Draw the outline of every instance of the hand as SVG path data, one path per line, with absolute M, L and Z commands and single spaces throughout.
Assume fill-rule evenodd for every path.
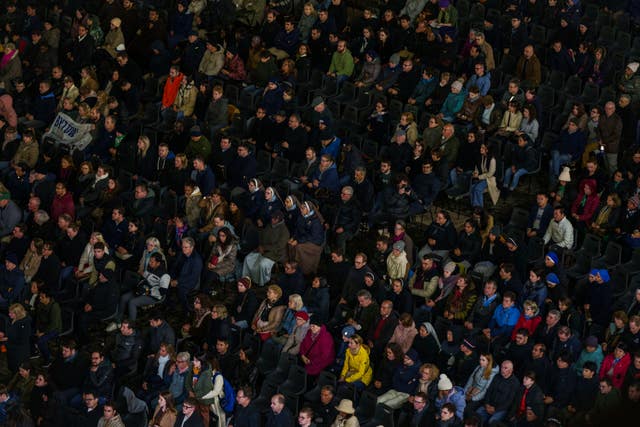
M 170 281 L 170 286 L 172 287 L 176 287 L 178 283 L 177 280 L 174 279 Z
M 473 329 L 473 323 L 469 321 L 465 321 L 464 323 L 464 327 L 469 330 Z
M 435 239 L 431 238 L 428 238 L 428 242 L 429 246 L 434 246 L 436 243 Z
M 548 405 L 549 404 L 553 403 L 554 399 L 550 396 L 545 396 L 544 401 L 544 403 Z
M 344 232 L 344 228 L 342 227 L 338 227 L 335 231 L 336 234 L 342 234 Z
M 495 412 L 495 407 L 491 405 L 487 404 L 485 404 L 485 409 L 488 414 L 493 415 Z

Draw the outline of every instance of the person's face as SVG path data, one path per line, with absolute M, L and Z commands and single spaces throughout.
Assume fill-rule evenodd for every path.
M 345 51 L 346 49 L 346 42 L 340 41 L 337 46 L 337 51 L 341 53 Z
M 447 421 L 453 418 L 455 414 L 451 412 L 446 408 L 442 408 L 440 412 L 440 417 L 442 421 Z
M 323 405 L 327 405 L 331 403 L 333 400 L 333 393 L 332 393 L 328 390 L 322 390 L 320 395 L 320 399 Z
M 614 355 L 616 359 L 621 359 L 624 355 L 625 354 L 624 350 L 621 349 L 617 347 L 614 351 Z
M 481 356 L 479 360 L 479 363 L 482 368 L 486 368 L 487 367 L 489 363 L 488 359 L 484 356 Z
M 184 403 L 182 407 L 182 412 L 184 416 L 184 418 L 190 417 L 195 411 L 195 406 L 188 404 Z
M 640 322 L 631 321 L 633 322 L 629 322 L 629 331 L 634 335 L 640 332 Z
M 493 282 L 489 282 L 485 284 L 484 289 L 484 295 L 488 297 L 493 296 L 496 292 L 497 289 L 495 284 Z
M 384 174 L 386 174 L 390 171 L 391 167 L 392 166 L 388 163 L 384 162 L 380 164 L 380 172 Z
M 185 256 L 190 256 L 192 253 L 194 248 L 187 242 L 183 242 L 182 245 L 182 251 Z
M 500 369 L 501 375 L 505 378 L 507 378 L 511 376 L 513 372 L 513 366 L 511 363 L 507 362 L 503 362 Z
M 438 213 L 436 216 L 436 222 L 440 225 L 444 225 L 446 222 L 447 221 L 445 216 L 441 213 Z
M 560 221 L 562 220 L 564 216 L 561 210 L 554 210 L 553 216 L 554 220 L 559 222 Z
M 279 414 L 282 410 L 284 406 L 283 404 L 278 401 L 278 399 L 272 397 L 270 407 L 274 413 Z
M 609 385 L 605 382 L 600 382 L 599 387 L 600 393 L 603 394 L 607 394 L 611 392 L 612 388 L 613 387 Z

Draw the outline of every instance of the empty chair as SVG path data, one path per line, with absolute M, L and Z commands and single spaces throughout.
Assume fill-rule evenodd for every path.
M 512 212 L 509 222 L 506 227 L 508 229 L 512 228 L 522 230 L 526 229 L 528 223 L 529 217 L 529 213 L 526 209 L 515 207 Z
M 271 170 L 271 157 L 270 153 L 265 150 L 261 150 L 257 153 L 256 162 L 257 162 L 256 175 L 259 176 L 263 175 Z
M 529 238 L 527 246 L 528 262 L 529 265 L 535 265 L 544 259 L 545 253 L 545 249 L 544 240 L 538 236 L 534 236 Z
M 361 423 L 362 427 L 378 427 L 376 426 L 394 427 L 395 423 L 394 414 L 392 408 L 384 404 L 381 404 L 376 406 L 373 418 L 366 423 L 362 424 Z
M 625 31 L 618 31 L 616 36 L 616 40 L 614 46 L 617 51 L 628 52 L 631 48 L 632 42 L 632 38 L 631 34 Z
M 604 254 L 600 257 L 593 260 L 592 265 L 593 268 L 612 268 L 616 266 L 621 263 L 622 253 L 622 247 L 620 244 L 610 241 L 609 241 L 606 246 Z
M 545 27 L 541 25 L 533 25 L 531 31 L 530 35 L 530 39 L 536 44 L 541 45 L 546 45 L 547 31 Z
M 290 366 L 289 372 L 286 380 L 277 388 L 280 393 L 287 394 L 296 396 L 300 396 L 306 391 L 307 385 L 307 376 L 305 368 L 294 364 Z
M 578 280 L 587 276 L 587 275 L 591 269 L 591 262 L 592 258 L 584 254 L 576 254 L 576 262 L 572 267 L 567 270 L 567 276 L 572 280 Z
M 540 100 L 542 107 L 543 111 L 547 111 L 554 105 L 555 97 L 555 90 L 551 86 L 544 84 L 539 87 L 537 92 L 537 96 Z
M 358 418 L 358 420 L 361 425 L 372 419 L 377 405 L 377 396 L 369 391 L 362 392 L 362 394 L 354 415 Z
M 571 97 L 578 97 L 581 93 L 582 85 L 582 81 L 579 76 L 574 75 L 574 76 L 569 77 L 565 83 L 564 88 L 564 93 Z
M 603 105 L 610 101 L 613 102 L 616 100 L 616 92 L 614 88 L 610 87 L 605 87 L 600 91 L 600 95 L 598 100 L 597 103 Z
M 615 27 L 610 26 L 606 25 L 608 26 L 603 26 L 600 30 L 598 40 L 598 45 L 608 46 L 606 47 L 613 45 L 615 41 L 616 31 Z
M 609 270 L 610 276 L 610 282 L 609 282 L 612 286 L 612 290 L 614 299 L 618 299 L 626 294 L 628 290 L 630 282 L 630 275 L 620 265 Z
M 576 256 L 582 254 L 586 255 L 592 258 L 599 257 L 601 252 L 601 247 L 602 239 L 594 234 L 586 234 L 581 247 L 577 250 L 575 254 Z
M 599 97 L 599 93 L 600 89 L 598 85 L 594 83 L 587 82 L 584 87 L 581 95 L 580 100 L 585 104 L 592 104 L 597 103 Z
M 556 70 L 552 70 L 549 75 L 548 79 L 546 83 L 547 84 L 553 88 L 554 90 L 558 91 L 562 90 L 566 76 L 561 72 Z
M 277 346 L 267 345 L 262 347 L 263 348 L 259 358 L 256 363 L 256 367 L 261 374 L 267 376 L 276 369 L 279 363 L 280 350 Z
M 632 254 L 631 260 L 623 264 L 622 264 L 621 268 L 625 271 L 630 275 L 634 275 L 640 272 L 640 251 L 634 251 Z
M 275 369 L 265 377 L 265 382 L 270 382 L 279 385 L 287 379 L 289 371 L 291 366 L 296 363 L 296 357 L 291 355 L 289 353 L 280 355 L 278 363 Z

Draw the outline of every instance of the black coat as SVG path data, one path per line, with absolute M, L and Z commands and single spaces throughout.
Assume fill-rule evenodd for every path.
M 7 356 L 9 369 L 13 372 L 17 372 L 18 368 L 22 362 L 28 360 L 30 355 L 31 345 L 30 341 L 31 337 L 31 319 L 26 317 L 8 324 L 5 333 L 8 340 L 6 344 L 7 350 Z

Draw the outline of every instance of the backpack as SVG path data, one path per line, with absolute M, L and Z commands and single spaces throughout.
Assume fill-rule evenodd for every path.
M 235 403 L 235 392 L 231 384 L 226 378 L 222 377 L 223 381 L 223 387 L 224 397 L 221 398 L 220 401 L 221 406 L 225 413 L 232 413 L 234 409 Z M 218 372 L 216 372 L 213 377 L 213 381 L 215 384 L 215 380 L 218 375 L 222 375 Z

